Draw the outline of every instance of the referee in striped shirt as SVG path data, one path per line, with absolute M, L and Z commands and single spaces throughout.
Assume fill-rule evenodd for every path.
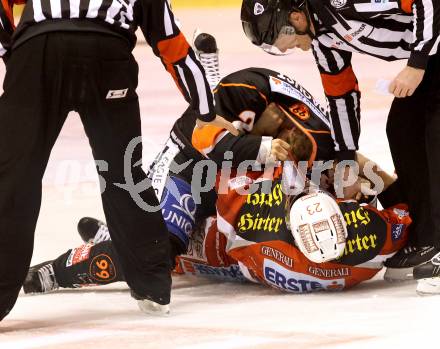
M 389 88 L 395 97 L 388 117 L 387 134 L 394 163 L 399 179 L 398 183 L 406 194 L 413 223 L 413 248 L 401 252 L 388 262 L 388 267 L 400 269 L 413 266 L 429 260 L 440 247 L 440 56 L 438 52 L 440 24 L 440 1 L 436 0 L 244 0 L 241 17 L 245 33 L 252 42 L 271 54 L 285 54 L 295 47 L 305 50 L 312 48 L 321 76 L 325 92 L 329 103 L 333 137 L 338 160 L 355 160 L 360 132 L 360 93 L 357 80 L 351 65 L 352 52 L 356 52 L 373 56 L 388 61 L 407 59 L 407 65 L 394 79 Z
M 130 141 L 141 135 L 141 121 L 137 94 L 138 66 L 131 53 L 136 41 L 135 30 L 140 27 L 154 52 L 174 79 L 180 91 L 199 116 L 199 125 L 206 123 L 223 126 L 235 133 L 235 129 L 214 113 L 212 95 L 201 65 L 176 24 L 168 2 L 163 0 L 28 0 L 20 22 L 14 32 L 12 9 L 13 0 L 0 0 L 0 55 L 8 56 L 4 84 L 4 92 L 0 99 L 0 320 L 9 313 L 15 302 L 31 261 L 35 226 L 38 218 L 41 198 L 41 180 L 51 151 L 69 111 L 75 110 L 79 113 L 96 160 L 100 160 L 98 169 L 103 187 L 102 199 L 105 216 L 123 268 L 124 276 L 142 310 L 158 309 L 167 312 L 171 286 L 168 233 L 160 211 L 147 213 L 132 199 L 128 191 L 114 184 L 125 183 L 124 153 Z M 138 145 L 131 159 L 131 173 L 135 184 L 147 178 L 139 165 L 143 151 Z M 145 202 L 152 206 L 159 206 L 152 187 L 139 194 Z M 111 276 L 111 260 L 103 258 L 107 263 L 101 263 L 100 277 Z

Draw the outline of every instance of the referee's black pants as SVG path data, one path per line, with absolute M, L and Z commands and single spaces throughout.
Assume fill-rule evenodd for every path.
M 413 223 L 411 227 L 412 246 L 434 246 L 440 249 L 440 53 L 430 57 L 423 81 L 411 97 L 401 98 L 395 98 L 389 114 L 387 126 L 387 134 L 395 168 L 408 204 Z
M 141 135 L 141 125 L 138 98 L 136 94 L 138 67 L 132 55 L 128 42 L 115 36 L 90 32 L 86 33 L 50 32 L 31 38 L 13 51 L 7 66 L 7 71 L 4 83 L 4 93 L 0 98 L 0 320 L 6 315 L 14 305 L 31 261 L 35 227 L 39 213 L 41 198 L 41 181 L 51 151 L 69 111 L 74 110 L 79 113 L 95 158 L 109 164 L 98 166 L 103 191 L 102 200 L 107 222 L 127 283 L 138 296 L 152 299 L 163 304 L 169 303 L 171 283 L 169 255 L 169 236 L 160 212 L 149 213 L 140 208 L 125 189 L 118 187 L 114 183 L 126 183 L 124 175 L 124 154 L 129 143 L 133 138 Z M 152 206 L 159 205 L 151 187 L 141 193 L 142 200 Z M 131 168 L 132 178 L 136 184 L 147 177 L 139 165 Z M 141 160 L 142 151 L 140 144 L 133 153 L 131 165 Z

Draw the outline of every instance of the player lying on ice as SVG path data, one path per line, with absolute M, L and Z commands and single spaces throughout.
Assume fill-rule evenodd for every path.
M 372 277 L 381 270 L 384 261 L 406 244 L 410 221 L 406 207 L 401 201 L 397 182 L 390 185 L 394 180 L 383 172 L 378 172 L 387 187 L 378 197 L 385 209 L 380 211 L 375 207 L 352 200 L 346 201 L 336 201 L 331 194 L 321 191 L 315 191 L 311 194 L 288 194 L 292 189 L 300 187 L 304 179 L 292 162 L 287 161 L 274 168 L 273 176 L 266 171 L 250 171 L 239 174 L 233 173 L 227 178 L 217 177 L 217 191 L 222 185 L 228 187 L 224 194 L 219 193 L 216 205 L 217 215 L 202 221 L 190 236 L 187 252 L 175 258 L 171 253 L 176 273 L 217 277 L 221 279 L 258 282 L 288 292 L 299 293 L 326 290 L 340 290 L 351 287 Z M 104 224 L 92 218 L 83 218 L 79 225 L 81 237 L 91 239 L 82 246 L 68 251 L 53 261 L 33 267 L 24 286 L 25 292 L 47 292 L 61 287 L 67 288 L 106 284 L 124 280 L 116 253 Z

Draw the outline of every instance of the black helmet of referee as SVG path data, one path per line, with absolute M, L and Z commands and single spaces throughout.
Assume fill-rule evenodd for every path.
M 243 0 L 241 11 L 241 18 L 243 29 L 246 35 L 254 45 L 261 46 L 263 43 L 272 45 L 277 38 L 280 31 L 284 26 L 289 25 L 289 16 L 292 11 L 306 11 L 306 0 Z

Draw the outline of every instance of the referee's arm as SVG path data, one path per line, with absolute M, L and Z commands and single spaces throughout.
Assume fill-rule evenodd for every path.
M 412 45 L 412 53 L 408 61 L 408 66 L 420 69 L 425 69 L 430 55 L 436 54 L 439 45 L 440 37 L 440 1 L 436 0 L 401 0 L 401 4 L 402 8 L 405 12 L 414 14 L 414 26 L 415 39 Z
M 211 121 L 215 119 L 216 115 L 214 108 L 213 97 L 202 66 L 197 59 L 194 52 L 181 32 L 175 23 L 173 14 L 166 0 L 141 0 L 142 5 L 142 18 L 140 22 L 140 27 L 144 34 L 148 43 L 152 47 L 155 54 L 160 57 L 166 69 L 171 75 L 185 98 L 200 117 L 197 118 L 204 121 Z
M 331 132 L 335 147 L 336 155 L 336 159 L 340 161 L 347 160 L 355 160 L 359 142 L 360 132 L 360 93 L 357 79 L 352 69 L 351 62 L 351 52 L 328 48 L 315 40 L 312 43 L 313 53 L 319 69 L 324 90 L 328 102 L 331 122 Z

